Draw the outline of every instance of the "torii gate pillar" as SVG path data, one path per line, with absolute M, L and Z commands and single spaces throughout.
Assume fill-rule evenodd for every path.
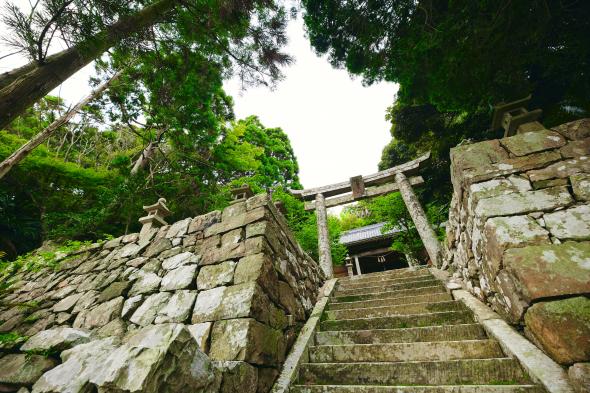
M 318 244 L 319 264 L 324 273 L 327 278 L 333 277 L 333 271 L 330 242 L 328 230 L 327 217 L 327 211 L 325 203 L 325 198 L 322 193 L 318 193 L 315 198 L 316 204 L 316 213 L 318 233 Z
M 395 180 L 401 195 L 429 256 L 432 262 L 435 267 L 440 267 L 441 263 L 442 255 L 440 244 L 432 227 L 429 222 L 423 209 L 413 190 L 411 185 L 406 176 L 401 172 L 397 172 L 395 176 Z

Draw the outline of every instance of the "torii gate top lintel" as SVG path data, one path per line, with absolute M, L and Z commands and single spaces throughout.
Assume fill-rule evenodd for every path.
M 346 181 L 329 185 L 301 190 L 290 190 L 291 194 L 304 201 L 307 201 L 305 205 L 305 210 L 314 210 L 316 206 L 314 201 L 318 194 L 322 194 L 324 198 L 335 197 L 325 201 L 326 207 L 332 207 L 363 199 L 386 194 L 399 190 L 395 181 L 395 177 L 397 173 L 402 173 L 406 175 L 416 174 L 430 157 L 430 151 L 411 161 L 405 163 L 370 175 L 353 177 Z M 410 185 L 418 185 L 424 182 L 421 176 L 414 176 L 409 179 Z M 336 197 L 335 196 L 348 193 L 352 194 Z

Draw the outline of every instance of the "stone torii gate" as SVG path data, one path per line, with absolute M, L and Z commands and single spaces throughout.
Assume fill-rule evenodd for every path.
M 332 261 L 327 222 L 327 208 L 399 191 L 431 260 L 435 266 L 440 266 L 441 256 L 441 248 L 435 233 L 428 221 L 425 213 L 413 190 L 411 185 L 419 185 L 425 182 L 421 176 L 410 176 L 417 173 L 421 166 L 430 156 L 430 151 L 414 160 L 367 176 L 355 176 L 344 182 L 302 190 L 290 190 L 291 194 L 306 202 L 305 210 L 315 210 L 317 215 L 319 263 L 327 277 L 333 277 Z

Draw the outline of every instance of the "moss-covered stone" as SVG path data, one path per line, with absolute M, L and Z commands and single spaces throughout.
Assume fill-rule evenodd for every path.
M 562 364 L 568 365 L 577 362 L 590 361 L 590 299 L 580 296 L 568 299 L 537 303 L 530 308 L 525 315 L 525 320 L 528 331 L 533 335 L 535 339 L 552 358 Z

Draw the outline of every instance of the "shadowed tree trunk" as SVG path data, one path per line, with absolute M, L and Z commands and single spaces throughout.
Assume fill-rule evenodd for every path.
M 110 85 L 114 81 L 122 74 L 119 70 L 115 75 L 95 89 L 75 106 L 69 110 L 62 116 L 56 120 L 22 146 L 2 162 L 0 164 L 0 180 L 17 164 L 25 158 L 35 148 L 45 141 L 56 131 L 63 125 L 65 124 L 85 106 L 103 93 Z
M 160 0 L 134 14 L 123 17 L 118 21 L 101 32 L 85 40 L 66 50 L 47 57 L 42 65 L 34 62 L 0 75 L 0 129 L 2 129 L 34 103 L 82 68 L 98 57 L 109 48 L 126 38 L 154 24 L 159 20 L 179 2 L 175 0 Z

